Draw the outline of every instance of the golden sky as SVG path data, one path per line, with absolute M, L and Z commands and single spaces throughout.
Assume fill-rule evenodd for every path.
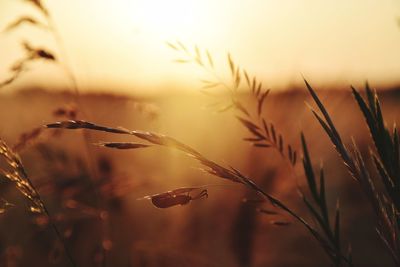
M 209 49 L 215 57 L 218 69 L 224 74 L 226 52 L 230 52 L 239 64 L 262 79 L 270 88 L 281 88 L 301 81 L 303 75 L 316 84 L 359 84 L 367 80 L 376 85 L 389 85 L 400 81 L 400 29 L 396 21 L 400 14 L 400 1 L 390 0 L 274 0 L 200 0 L 196 1 L 160 0 L 54 0 L 43 2 L 51 13 L 62 39 L 69 63 L 76 75 L 81 88 L 135 92 L 143 91 L 166 90 L 185 87 L 193 91 L 200 87 L 197 79 L 205 76 L 196 67 L 177 64 L 171 61 L 176 58 L 176 53 L 166 46 L 165 42 L 179 40 L 189 46 L 196 45 Z M 26 25 L 11 33 L 3 33 L 0 37 L 0 78 L 8 77 L 10 64 L 21 55 L 20 40 L 29 40 L 35 45 L 58 49 L 52 35 Z M 69 82 L 58 66 L 50 64 L 36 63 L 13 87 L 20 87 L 26 84 L 37 84 L 49 88 L 57 84 L 61 86 Z M 28 14 L 40 19 L 40 15 L 32 6 L 23 1 L 11 0 L 0 0 L 0 27 L 4 28 L 19 16 Z

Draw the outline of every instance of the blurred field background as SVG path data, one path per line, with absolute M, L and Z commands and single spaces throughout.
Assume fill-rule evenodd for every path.
M 100 245 L 106 246 L 108 252 L 106 260 L 108 266 L 318 266 L 326 265 L 326 258 L 317 244 L 299 224 L 284 216 L 292 224 L 284 227 L 271 225 L 272 217 L 256 211 L 257 205 L 241 203 L 243 198 L 257 198 L 242 187 L 200 172 L 198 164 L 180 152 L 157 147 L 128 151 L 115 151 L 90 145 L 102 141 L 134 141 L 133 137 L 122 137 L 109 134 L 87 133 L 89 145 L 85 147 L 82 130 L 61 132 L 54 135 L 48 130 L 21 153 L 30 176 L 39 189 L 63 233 L 67 235 L 67 242 L 80 266 L 97 266 L 100 261 Z M 120 95 L 87 93 L 79 97 L 85 116 L 79 110 L 76 116 L 104 125 L 155 131 L 175 137 L 220 163 L 235 166 L 253 178 L 269 192 L 285 201 L 298 210 L 305 210 L 296 191 L 296 181 L 277 151 L 255 148 L 241 140 L 247 133 L 230 112 L 220 113 L 203 105 L 210 102 L 210 98 L 200 93 L 187 93 L 171 94 L 155 98 L 137 98 Z M 311 143 L 311 152 L 316 163 L 323 159 L 327 174 L 328 197 L 332 208 L 338 195 L 344 210 L 342 217 L 345 236 L 349 238 L 353 248 L 355 261 L 364 266 L 381 266 L 386 253 L 373 230 L 372 214 L 359 187 L 349 176 L 329 142 L 304 102 L 310 100 L 304 88 L 272 94 L 267 100 L 265 114 L 294 146 L 299 147 L 299 132 L 302 128 Z M 26 201 L 16 193 L 13 185 L 2 181 L 2 197 L 16 204 L 0 217 L 2 261 L 5 266 L 26 266 L 33 262 L 39 266 L 66 266 L 62 251 L 42 216 L 31 215 L 25 210 Z M 16 93 L 1 96 L 1 118 L 2 122 L 1 137 L 10 144 L 16 144 L 19 136 L 38 126 L 55 121 L 54 111 L 62 107 L 74 107 L 74 98 L 72 93 L 49 92 L 38 89 L 29 89 Z M 333 115 L 334 120 L 344 137 L 354 136 L 364 153 L 368 153 L 370 142 L 363 119 L 348 90 L 337 89 L 321 91 L 322 98 Z M 209 187 L 209 198 L 192 202 L 186 206 L 178 206 L 163 210 L 155 208 L 150 202 L 136 198 L 185 186 L 197 186 L 206 184 L 224 186 Z M 385 116 L 388 121 L 398 121 L 400 94 L 398 88 L 380 92 Z M 304 186 L 305 180 L 298 165 L 298 183 Z M 242 101 L 251 101 L 243 94 Z

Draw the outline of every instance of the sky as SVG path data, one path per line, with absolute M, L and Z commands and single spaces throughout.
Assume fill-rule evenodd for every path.
M 388 86 L 400 83 L 400 28 L 396 20 L 400 15 L 400 0 L 339 0 L 335 1 L 321 0 L 200 0 L 196 1 L 184 0 L 86 0 L 42 1 L 51 14 L 61 41 L 61 47 L 50 32 L 25 25 L 14 31 L 0 34 L 0 76 L 3 80 L 11 75 L 8 70 L 14 61 L 21 57 L 21 41 L 26 40 L 39 47 L 46 47 L 59 53 L 64 65 L 49 64 L 41 62 L 32 64 L 29 71 L 9 88 L 21 88 L 27 85 L 37 85 L 46 88 L 62 88 L 71 84 L 63 70 L 65 66 L 73 72 L 81 90 L 96 90 L 129 93 L 150 93 L 175 89 L 196 90 L 201 86 L 199 79 L 207 78 L 209 74 L 190 64 L 178 64 L 172 61 L 180 56 L 164 43 L 178 40 L 190 47 L 196 46 L 210 51 L 214 58 L 216 70 L 221 77 L 227 77 L 226 55 L 228 51 L 237 63 L 255 75 L 272 89 L 279 89 L 301 83 L 303 76 L 319 86 L 361 84 L 367 80 L 375 86 Z M 0 30 L 22 15 L 30 15 L 42 21 L 46 21 L 34 7 L 25 1 L 0 0 Z

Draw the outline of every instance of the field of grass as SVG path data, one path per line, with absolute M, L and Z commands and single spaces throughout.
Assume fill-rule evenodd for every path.
M 17 147 L 28 174 L 47 207 L 53 221 L 57 226 L 77 266 L 326 266 L 329 261 L 315 239 L 295 220 L 271 204 L 244 200 L 258 200 L 259 196 L 244 187 L 200 171 L 201 164 L 180 152 L 157 146 L 127 150 L 114 150 L 94 145 L 100 142 L 138 142 L 137 138 L 99 132 L 54 130 L 48 129 Z M 144 99 L 106 94 L 81 94 L 80 101 L 83 111 L 77 110 L 73 94 L 29 89 L 1 97 L 2 139 L 11 146 L 17 144 L 21 136 L 40 126 L 68 118 L 68 112 L 77 112 L 74 118 L 87 120 L 102 125 L 162 133 L 180 140 L 221 165 L 234 167 L 250 177 L 267 192 L 283 201 L 300 215 L 314 224 L 298 193 L 298 187 L 305 191 L 307 187 L 301 165 L 297 163 L 294 168 L 273 148 L 255 147 L 241 139 L 249 134 L 231 111 L 220 113 L 211 108 L 204 108 L 211 98 L 198 93 L 177 94 Z M 302 129 L 309 142 L 309 149 L 316 169 L 323 159 L 326 174 L 327 202 L 329 210 L 334 210 L 336 199 L 340 197 L 342 244 L 351 243 L 355 266 L 391 266 L 390 256 L 376 234 L 373 211 L 357 182 L 352 179 L 320 126 L 304 102 L 313 103 L 305 88 L 269 95 L 263 113 L 298 152 L 301 148 L 299 133 Z M 13 204 L 5 206 L 5 211 L 0 218 L 2 262 L 6 266 L 26 266 L 33 262 L 38 266 L 69 266 L 63 248 L 50 226 L 48 218 L 42 214 L 32 214 L 27 211 L 27 201 L 15 189 L 13 183 L 3 180 L 1 190 L 2 198 Z M 319 92 L 339 131 L 345 138 L 344 142 L 349 144 L 352 136 L 363 154 L 367 156 L 372 143 L 362 115 L 349 90 L 327 90 Z M 137 200 L 143 197 L 183 187 L 193 187 L 207 185 L 208 197 L 192 201 L 186 205 L 162 209 L 157 208 L 148 200 Z M 390 122 L 398 121 L 400 94 L 396 89 L 380 92 L 385 119 Z M 251 106 L 251 95 L 241 94 L 239 100 Z
M 137 88 L 128 94 L 90 93 L 81 86 L 71 65 L 60 34 L 51 13 L 40 0 L 26 0 L 37 13 L 16 18 L 3 30 L 4 35 L 27 24 L 43 31 L 54 40 L 54 47 L 36 46 L 29 39 L 21 41 L 23 55 L 8 68 L 8 76 L 0 82 L 0 103 L 0 266 L 125 266 L 146 267 L 211 266 L 250 267 L 273 266 L 332 266 L 336 267 L 373 266 L 400 266 L 400 137 L 397 128 L 400 118 L 400 88 L 354 87 L 314 88 L 311 76 L 299 87 L 276 91 L 265 87 L 259 77 L 254 77 L 227 55 L 225 75 L 221 74 L 208 50 L 195 46 L 191 48 L 179 42 L 167 43 L 179 64 L 197 66 L 204 75 L 199 77 L 202 86 L 200 90 L 169 88 L 154 94 L 144 94 L 145 88 Z M 9 89 L 38 61 L 55 64 L 71 86 L 64 90 L 47 90 L 26 85 L 16 90 Z

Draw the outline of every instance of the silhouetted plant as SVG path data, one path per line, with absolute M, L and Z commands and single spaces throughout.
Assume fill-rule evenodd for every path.
M 168 46 L 181 54 L 181 58 L 174 60 L 178 63 L 193 63 L 202 68 L 209 77 L 200 80 L 203 85 L 201 90 L 204 94 L 213 95 L 212 91 L 216 88 L 221 88 L 227 90 L 230 97 L 229 102 L 223 101 L 214 104 L 219 112 L 224 112 L 230 109 L 234 109 L 242 115 L 236 115 L 237 120 L 246 128 L 251 136 L 244 138 L 245 141 L 250 142 L 253 146 L 261 148 L 274 148 L 284 157 L 288 158 L 290 164 L 295 165 L 297 160 L 297 153 L 290 144 L 286 145 L 282 134 L 279 133 L 273 123 L 268 121 L 263 115 L 263 110 L 265 101 L 270 91 L 269 89 L 264 89 L 262 82 L 258 81 L 256 77 L 249 75 L 247 71 L 235 63 L 229 53 L 227 56 L 227 62 L 230 72 L 230 81 L 226 82 L 217 72 L 213 58 L 208 50 L 202 51 L 197 46 L 192 50 L 188 49 L 185 45 L 178 41 L 176 44 L 171 43 L 167 43 Z M 256 105 L 249 107 L 244 105 L 239 99 L 239 93 L 242 91 L 250 91 Z
M 367 83 L 365 91 L 367 98 L 367 103 L 361 96 L 353 86 L 352 91 L 358 105 L 363 114 L 369 128 L 375 147 L 375 151 L 371 150 L 370 154 L 380 179 L 374 178 L 377 175 L 368 170 L 365 160 L 362 156 L 355 142 L 352 145 L 352 151 L 350 151 L 344 143 L 326 109 L 309 83 L 305 82 L 307 87 L 314 100 L 322 114 L 321 116 L 313 110 L 312 111 L 319 122 L 327 134 L 346 167 L 354 179 L 360 184 L 362 189 L 370 201 L 377 218 L 376 231 L 390 253 L 396 266 L 400 266 L 400 238 L 399 234 L 400 228 L 400 212 L 399 208 L 400 184 L 400 156 L 399 133 L 395 124 L 392 130 L 388 129 L 383 117 L 377 93 L 370 88 Z M 382 190 L 375 184 L 380 183 L 385 190 Z
M 98 145 L 116 149 L 132 149 L 145 148 L 151 145 L 156 145 L 174 148 L 179 150 L 187 154 L 197 160 L 203 166 L 205 171 L 213 175 L 245 186 L 259 194 L 267 200 L 274 206 L 285 212 L 304 226 L 319 243 L 336 266 L 341 266 L 342 261 L 349 266 L 353 266 L 350 251 L 348 256 L 343 255 L 341 251 L 340 240 L 340 227 L 339 206 L 336 210 L 334 228 L 331 228 L 326 204 L 324 179 L 323 172 L 320 178 L 320 191 L 317 190 L 313 171 L 304 136 L 302 136 L 304 155 L 303 165 L 309 184 L 310 191 L 314 195 L 314 199 L 321 211 L 316 211 L 305 196 L 303 198 L 313 217 L 317 220 L 322 232 L 317 228 L 313 226 L 297 213 L 281 201 L 265 191 L 252 180 L 233 167 L 226 168 L 211 160 L 210 160 L 194 149 L 170 137 L 156 133 L 133 130 L 133 131 L 122 128 L 116 128 L 99 125 L 91 122 L 72 120 L 47 124 L 46 127 L 56 129 L 85 129 L 110 133 L 114 134 L 131 135 L 148 142 L 150 144 L 145 144 L 133 142 L 121 142 L 101 143 Z M 184 188 L 178 189 L 148 197 L 157 207 L 168 207 L 180 204 L 186 204 L 192 199 L 187 193 L 199 188 Z M 278 221 L 273 223 L 278 226 L 286 226 L 287 222 L 280 222 Z M 158 200 L 159 196 L 162 196 L 161 205 Z M 153 197 L 157 197 L 157 203 L 155 203 Z

